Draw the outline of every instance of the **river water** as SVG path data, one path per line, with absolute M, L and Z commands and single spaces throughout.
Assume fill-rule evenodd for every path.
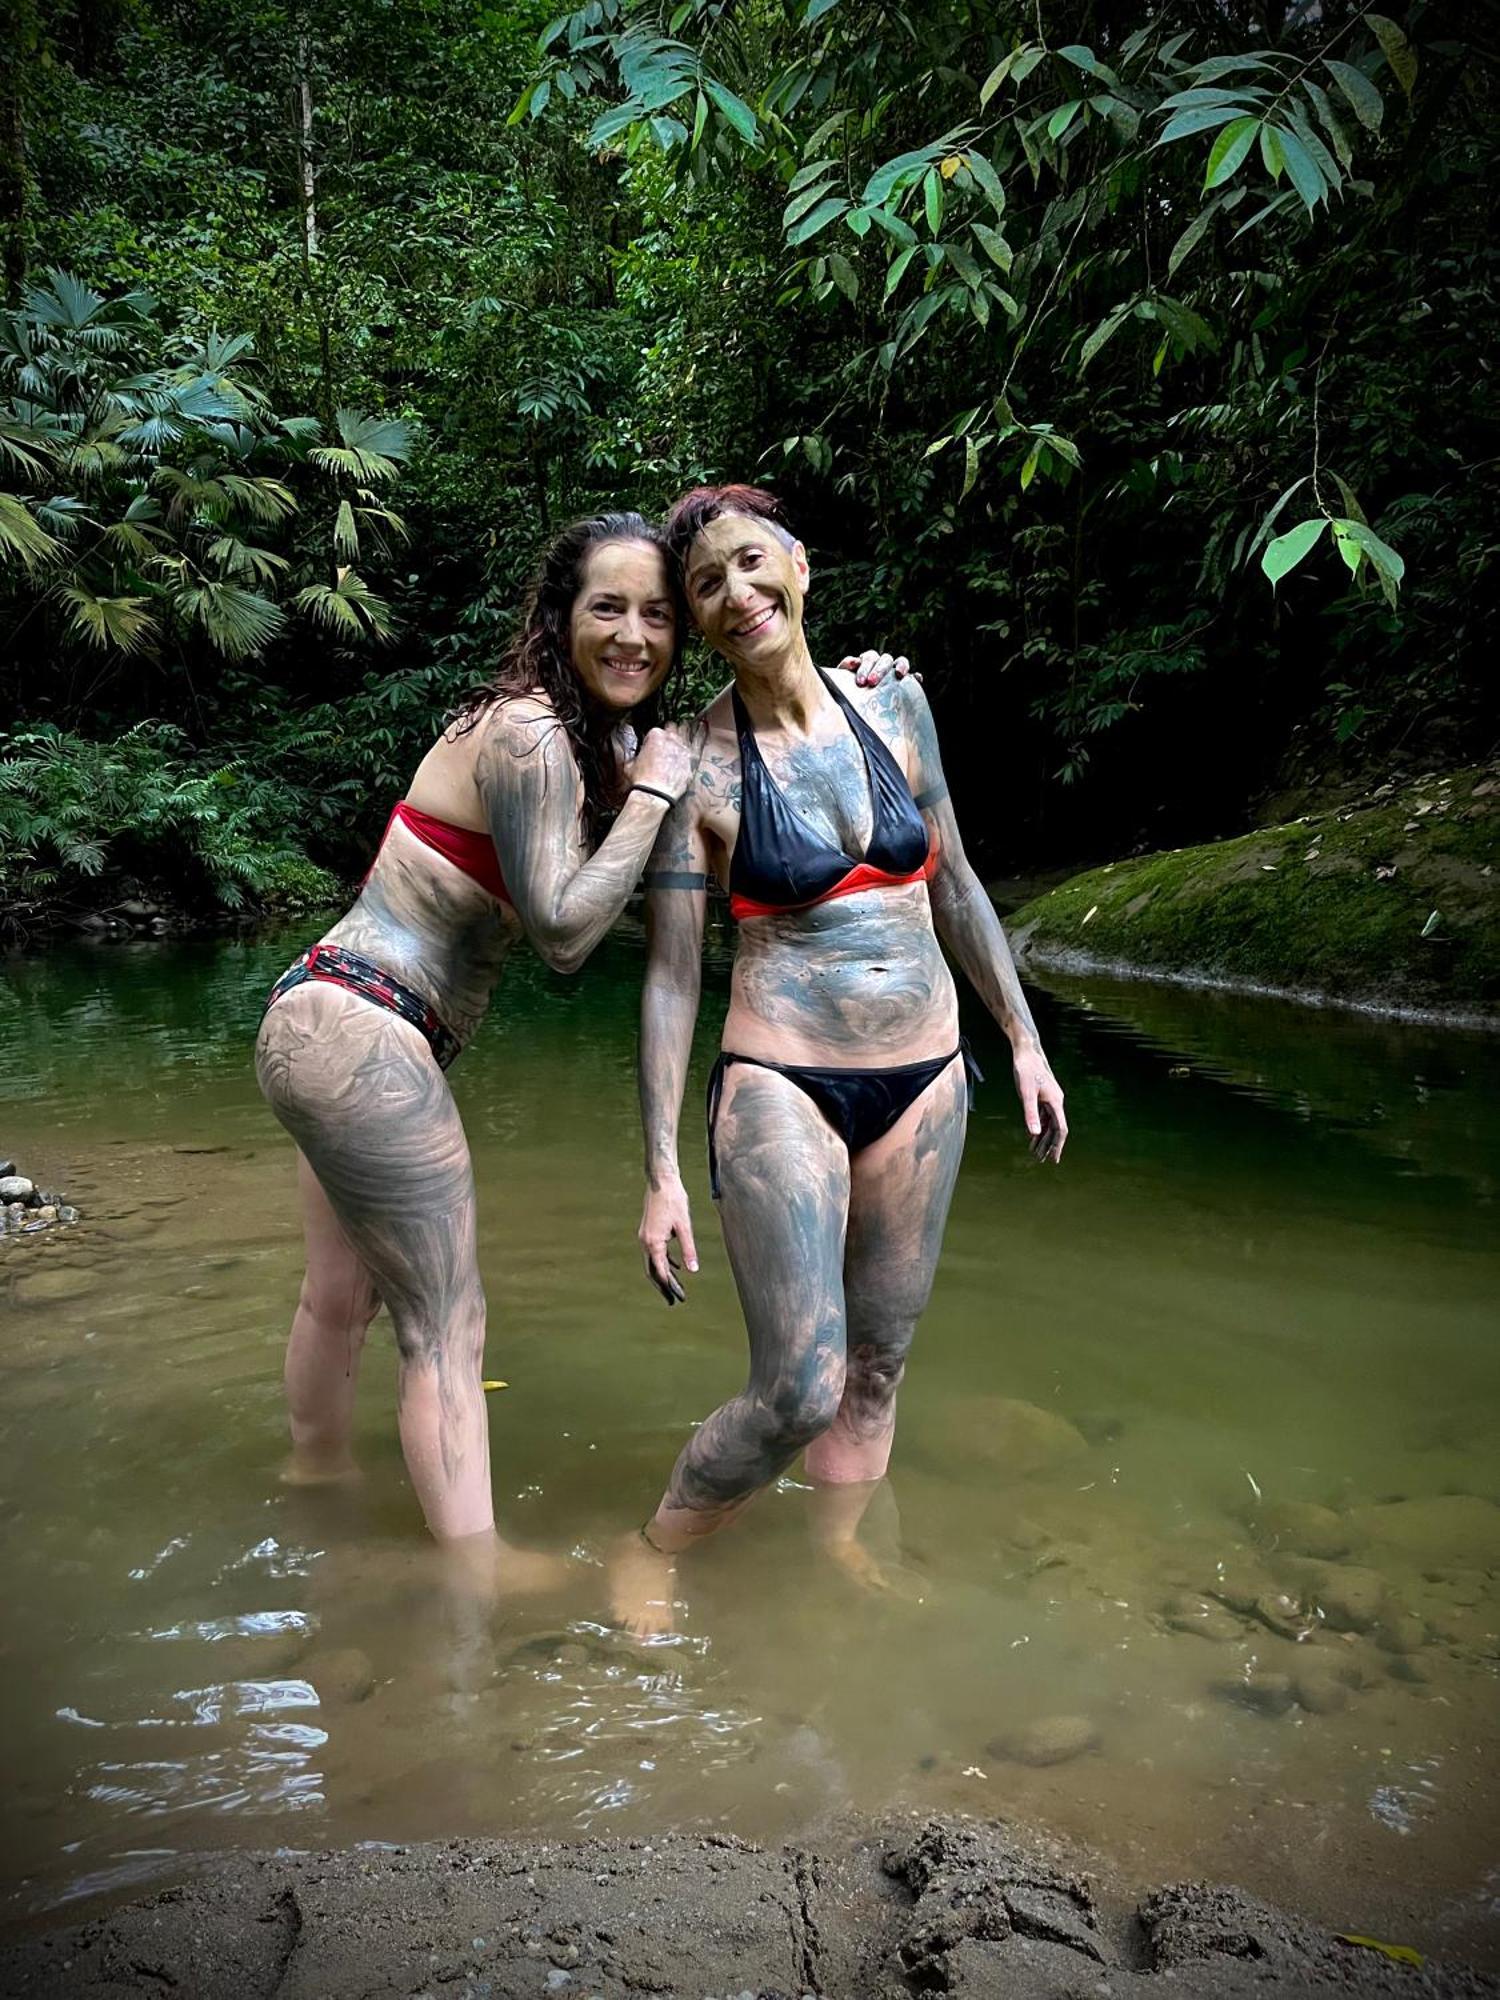
M 575 983 L 521 960 L 453 1081 L 475 1152 L 490 1325 L 487 1369 L 498 1509 L 512 1539 L 576 1554 L 568 1590 L 467 1623 L 440 1594 L 396 1445 L 390 1331 L 375 1325 L 361 1383 L 359 1488 L 332 1494 L 283 1487 L 280 1357 L 300 1275 L 290 1146 L 256 1095 L 248 1057 L 262 993 L 303 937 L 86 948 L 0 962 L 0 1149 L 84 1209 L 74 1229 L 0 1242 L 0 1486 L 6 1615 L 0 1669 L 12 1788 L 0 1843 L 7 1914 L 31 1917 L 156 1881 L 186 1852 L 527 1832 L 557 1837 L 689 1827 L 793 1839 L 844 1808 L 937 1807 L 1008 1816 L 1055 1831 L 1140 1880 L 1224 1875 L 1335 1923 L 1492 1961 L 1500 1954 L 1496 1680 L 1500 1658 L 1500 1470 L 1496 1458 L 1500 1040 L 1140 985 L 1060 981 L 1036 999 L 1076 1132 L 1061 1171 L 1028 1160 L 999 1036 L 968 1022 L 985 1070 L 943 1263 L 903 1394 L 894 1472 L 863 1529 L 891 1589 L 866 1593 L 819 1553 L 817 1497 L 794 1475 L 684 1569 L 682 1637 L 638 1648 L 607 1628 L 599 1563 L 611 1537 L 646 1514 L 689 1427 L 741 1381 L 743 1336 L 708 1197 L 697 1113 L 685 1156 L 704 1266 L 687 1306 L 669 1314 L 641 1276 L 634 1240 L 641 1177 L 632 1074 L 641 941 L 626 924 Z M 715 943 L 693 1082 L 695 1105 L 727 990 L 722 938 Z

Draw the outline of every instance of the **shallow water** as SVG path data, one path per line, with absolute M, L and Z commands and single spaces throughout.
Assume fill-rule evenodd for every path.
M 1037 1001 L 1076 1131 L 1061 1172 L 1028 1161 L 998 1036 L 969 1021 L 989 1083 L 980 1093 L 938 1287 L 903 1392 L 896 1464 L 863 1529 L 893 1589 L 867 1595 L 818 1554 L 816 1496 L 793 1477 L 685 1569 L 681 1641 L 637 1649 L 605 1627 L 599 1562 L 611 1536 L 646 1513 L 689 1426 L 740 1381 L 743 1335 L 708 1202 L 696 1109 L 685 1156 L 705 1267 L 687 1307 L 668 1314 L 638 1271 L 639 1149 L 632 1079 L 640 941 L 627 925 L 573 984 L 522 961 L 453 1080 L 476 1155 L 492 1373 L 511 1385 L 489 1399 L 498 1502 L 507 1534 L 579 1555 L 570 1591 L 468 1627 L 439 1595 L 395 1440 L 391 1339 L 377 1322 L 361 1381 L 361 1488 L 324 1495 L 281 1487 L 280 1353 L 301 1273 L 289 1145 L 257 1097 L 247 1059 L 261 994 L 302 938 L 66 951 L 0 964 L 0 1147 L 85 1210 L 75 1229 L 0 1244 L 0 1488 L 6 1617 L 0 1695 L 15 1747 L 0 1857 L 12 1917 L 152 1881 L 182 1852 L 529 1831 L 557 1836 L 694 1826 L 794 1838 L 840 1808 L 953 1807 L 1041 1823 L 1139 1878 L 1223 1874 L 1344 1926 L 1496 1959 L 1500 1469 L 1495 1460 L 1499 1040 L 1103 980 L 1061 982 Z M 1334 1507 L 1353 1559 L 1385 1580 L 1384 1633 L 1282 1635 L 1247 1617 L 1222 1644 L 1166 1624 L 1171 1597 L 1254 1579 L 1321 1600 L 1288 1546 L 1255 1541 L 1261 1512 L 1287 1500 Z M 1262 1713 L 1229 1696 L 1249 1673 L 1306 1674 L 1341 1687 L 1339 1711 Z M 1088 1749 L 1046 1766 L 1016 1758 L 1025 1727 L 1066 1716 Z M 694 1091 L 710 1059 L 726 985 L 722 958 L 710 976 Z

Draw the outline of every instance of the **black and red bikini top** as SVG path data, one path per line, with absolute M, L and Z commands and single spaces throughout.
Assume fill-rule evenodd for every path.
M 872 799 L 873 824 L 865 856 L 857 862 L 817 834 L 781 794 L 759 751 L 751 721 L 736 688 L 732 696 L 741 763 L 741 821 L 729 869 L 730 911 L 736 921 L 804 909 L 829 899 L 873 888 L 904 885 L 929 878 L 936 863 L 925 824 L 906 778 L 879 734 L 869 726 L 821 668 L 819 677 L 841 706 L 863 754 Z

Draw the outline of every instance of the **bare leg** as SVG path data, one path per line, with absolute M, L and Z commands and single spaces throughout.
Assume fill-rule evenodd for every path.
M 372 1278 L 345 1235 L 335 1213 L 305 1157 L 298 1153 L 298 1180 L 306 1249 L 306 1268 L 287 1349 L 284 1372 L 292 1446 L 291 1460 L 282 1477 L 291 1484 L 318 1484 L 351 1479 L 356 1473 L 351 1444 L 358 1370 L 367 1329 L 381 1304 Z
M 652 1520 L 617 1549 L 610 1570 L 614 1614 L 631 1630 L 643 1636 L 669 1629 L 676 1555 L 734 1516 L 829 1426 L 844 1388 L 843 1247 L 849 1196 L 849 1164 L 845 1149 L 813 1103 L 786 1078 L 739 1064 L 727 1073 L 718 1124 L 722 1225 L 750 1341 L 750 1373 L 746 1388 L 701 1423 L 678 1460 Z
M 431 1532 L 450 1548 L 463 1577 L 486 1587 L 493 1581 L 521 1587 L 542 1581 L 530 1573 L 548 1558 L 516 1558 L 509 1566 L 494 1533 L 486 1414 L 481 1379 L 486 1307 L 476 1259 L 474 1185 L 468 1146 L 450 1090 L 423 1036 L 399 1017 L 328 984 L 308 983 L 278 1002 L 265 1017 L 256 1051 L 261 1088 L 305 1155 L 347 1239 L 390 1310 L 399 1348 L 398 1421 L 406 1464 Z
M 887 1469 L 894 1437 L 897 1394 L 918 1320 L 929 1299 L 965 1137 L 967 1089 L 963 1061 L 957 1058 L 883 1137 L 853 1157 L 844 1280 L 848 1317 L 848 1357 L 844 1391 L 835 1421 L 806 1451 L 808 1478 L 820 1488 L 817 1532 L 824 1549 L 861 1582 L 880 1589 L 889 1582 L 856 1538 L 861 1519 Z

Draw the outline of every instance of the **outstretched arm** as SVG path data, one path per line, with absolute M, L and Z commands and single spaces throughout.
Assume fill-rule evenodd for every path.
M 559 972 L 575 972 L 625 908 L 670 802 L 649 792 L 631 791 L 610 833 L 590 857 L 581 832 L 582 780 L 564 728 L 550 712 L 529 705 L 494 717 L 476 757 L 475 777 L 509 894 L 531 942 L 548 965 Z M 634 777 L 676 798 L 686 789 L 691 773 L 691 752 L 674 730 L 652 730 L 636 762 Z
M 913 680 L 905 680 L 896 691 L 914 752 L 912 790 L 938 848 L 938 862 L 930 887 L 937 933 L 1011 1043 L 1016 1084 L 1034 1151 L 1039 1159 L 1060 1160 L 1067 1133 L 1063 1094 L 1047 1062 L 998 914 L 966 857 L 943 771 L 935 726 L 925 693 Z
M 646 874 L 648 958 L 643 986 L 639 1066 L 639 1087 L 645 1146 L 647 1190 L 639 1237 L 649 1277 L 670 1305 L 685 1297 L 669 1247 L 675 1235 L 689 1272 L 698 1268 L 688 1202 L 678 1164 L 679 1120 L 701 990 L 701 960 L 707 889 L 707 852 L 692 793 L 672 809 L 659 833 Z

